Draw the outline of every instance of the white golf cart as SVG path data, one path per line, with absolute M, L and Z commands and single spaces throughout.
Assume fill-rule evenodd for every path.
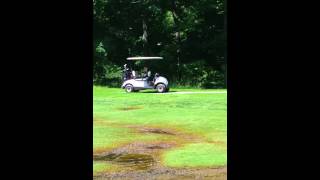
M 125 67 L 124 73 L 126 77 L 124 79 L 121 88 L 125 89 L 126 92 L 136 92 L 140 90 L 151 89 L 156 89 L 160 93 L 168 92 L 169 91 L 169 87 L 168 80 L 164 77 L 160 76 L 157 72 L 152 77 L 151 71 L 144 72 L 144 74 L 140 76 L 137 76 L 135 71 L 129 69 L 125 64 L 124 69 Z M 126 59 L 130 61 L 145 60 L 159 60 L 164 59 L 161 57 L 130 57 Z M 146 68 L 145 71 L 147 70 Z

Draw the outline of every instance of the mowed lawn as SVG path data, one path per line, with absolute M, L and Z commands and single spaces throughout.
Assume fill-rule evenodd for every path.
M 172 142 L 179 143 L 179 145 L 169 150 L 164 151 L 161 155 L 161 162 L 164 166 L 171 167 L 208 167 L 223 166 L 227 164 L 227 93 L 207 94 L 203 93 L 199 94 L 163 94 L 149 93 L 153 91 L 142 91 L 135 93 L 125 93 L 123 89 L 117 88 L 93 87 L 93 112 L 94 116 L 93 127 L 93 146 L 95 154 L 109 151 L 114 148 L 120 147 L 131 142 Z M 192 141 L 176 136 L 168 136 L 160 134 L 135 133 L 131 127 L 146 127 L 162 129 L 194 137 Z M 170 89 L 170 91 L 181 92 L 196 92 L 200 91 L 217 92 L 226 92 L 226 90 L 179 89 Z M 109 169 L 111 165 L 107 163 L 94 162 L 94 171 L 101 171 Z

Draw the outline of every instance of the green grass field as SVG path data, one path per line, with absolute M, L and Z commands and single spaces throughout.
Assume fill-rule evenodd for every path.
M 152 91 L 143 91 L 136 93 L 126 93 L 120 88 L 93 87 L 93 110 L 94 118 L 93 125 L 93 147 L 96 154 L 109 151 L 114 148 L 120 147 L 132 142 L 173 142 L 179 145 L 171 149 L 166 150 L 160 154 L 161 158 L 161 164 L 168 167 L 206 167 L 223 166 L 227 164 L 227 93 L 209 94 L 164 94 L 148 93 Z M 170 136 L 159 134 L 137 133 L 132 130 L 131 126 L 156 128 L 184 134 L 189 137 L 193 137 L 193 140 L 177 136 Z M 107 163 L 94 162 L 94 173 L 111 170 L 113 166 Z M 170 91 L 182 92 L 213 91 L 226 92 L 226 90 L 179 89 L 170 89 Z

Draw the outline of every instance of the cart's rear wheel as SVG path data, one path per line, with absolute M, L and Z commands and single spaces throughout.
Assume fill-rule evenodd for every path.
M 166 92 L 166 86 L 163 84 L 158 84 L 156 87 L 157 91 L 160 93 Z
M 125 91 L 129 93 L 134 91 L 133 86 L 129 84 L 130 85 L 126 85 L 125 87 Z

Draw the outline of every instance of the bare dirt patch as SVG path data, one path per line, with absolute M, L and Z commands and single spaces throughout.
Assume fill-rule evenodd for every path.
M 94 176 L 94 179 L 99 180 L 115 179 L 118 180 L 122 179 L 127 180 L 141 180 L 145 179 L 150 180 L 173 180 L 180 179 L 178 180 L 199 179 L 222 180 L 226 180 L 227 167 L 205 168 L 175 168 L 165 167 L 160 163 L 159 154 L 165 150 L 176 146 L 176 144 L 163 142 L 146 143 L 142 142 L 135 142 L 100 154 L 94 155 L 94 161 L 107 161 L 115 165 L 120 166 L 120 170 L 113 171 L 102 173 L 98 175 Z
M 173 137 L 174 136 L 179 139 L 184 140 L 190 141 L 202 139 L 199 135 L 187 133 L 182 131 L 182 130 L 170 128 L 156 127 L 150 127 L 140 126 L 130 125 L 125 127 L 128 128 L 135 130 L 133 131 L 137 133 L 149 134 L 168 135 Z
M 101 156 L 97 155 L 95 155 L 93 156 L 93 160 L 98 161 L 111 161 L 115 159 L 121 155 L 122 154 L 110 153 L 109 154 Z
M 226 180 L 227 178 L 227 168 L 225 165 L 224 167 L 210 168 L 196 168 L 198 169 L 190 168 L 155 168 L 147 170 L 141 171 L 135 171 L 115 173 L 110 173 L 97 176 L 94 177 L 95 180 L 107 180 L 105 179 L 122 180 L 158 180 L 193 180 L 197 179 L 204 180 Z
M 112 160 L 110 158 L 115 157 L 120 154 L 150 154 L 155 155 L 161 150 L 169 149 L 170 148 L 175 146 L 176 145 L 172 143 L 160 142 L 147 143 L 143 142 L 133 142 L 135 143 L 131 143 L 118 148 L 113 149 L 109 151 L 100 153 L 94 155 L 94 159 L 99 160 L 99 157 L 102 161 L 104 157 L 105 158 L 109 158 L 105 160 Z
M 135 142 L 123 145 L 117 148 L 108 150 L 94 155 L 94 161 L 106 161 L 116 166 L 117 168 L 106 172 L 94 175 L 94 179 L 99 180 L 106 180 L 108 179 L 119 180 L 190 180 L 196 179 L 211 180 L 227 180 L 227 166 L 210 168 L 174 168 L 166 167 L 161 164 L 161 156 L 162 152 L 171 148 L 180 146 L 186 143 L 201 141 L 203 141 L 202 137 L 186 133 L 171 129 L 164 129 L 156 127 L 127 126 L 127 128 L 133 129 L 135 133 L 144 133 L 157 134 L 174 138 L 172 141 L 164 140 L 160 140 L 156 142 Z M 211 143 L 220 144 L 225 144 L 221 141 L 211 141 Z
M 163 149 L 167 148 L 161 145 L 149 145 L 151 146 L 147 146 L 146 148 L 151 149 Z
M 175 133 L 165 130 L 153 128 L 143 128 L 138 131 L 141 133 L 152 133 L 157 134 L 172 135 L 176 135 Z
M 127 107 L 126 107 L 116 108 L 121 111 L 125 111 L 134 110 L 143 109 L 143 107 L 139 106 L 129 106 Z

